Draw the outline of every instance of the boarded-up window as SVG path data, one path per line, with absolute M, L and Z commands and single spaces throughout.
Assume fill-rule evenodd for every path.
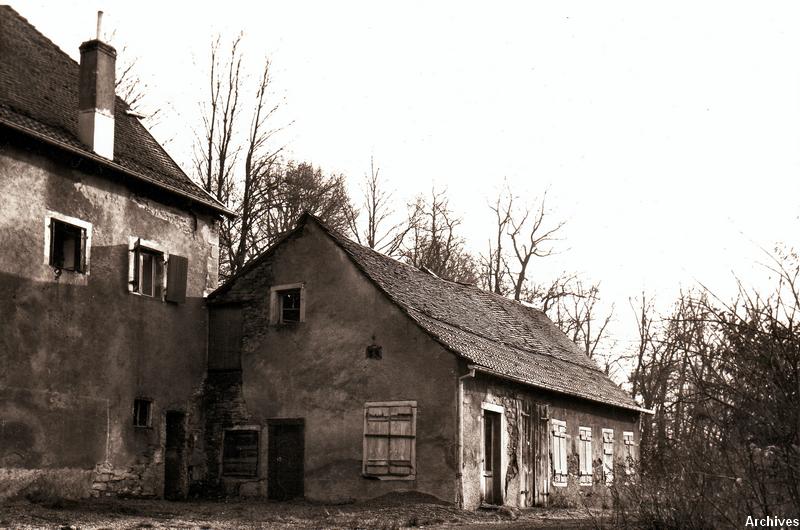
M 603 452 L 602 456 L 604 480 L 607 485 L 613 484 L 613 472 L 614 464 L 613 455 L 614 433 L 613 429 L 602 429 L 603 443 Z
M 385 479 L 394 478 L 412 478 L 416 475 L 415 454 L 416 424 L 416 401 L 398 401 L 396 402 L 370 402 L 366 404 L 364 415 L 364 442 L 363 475 Z
M 232 476 L 253 477 L 258 475 L 258 464 L 259 432 L 255 430 L 227 430 L 224 434 L 223 447 L 222 474 L 228 476 Z
M 242 324 L 242 311 L 240 306 L 212 306 L 209 311 L 208 366 L 209 370 L 239 370 L 241 366 Z
M 553 472 L 553 484 L 559 486 L 565 486 L 567 482 L 566 437 L 566 424 L 564 421 L 552 419 L 551 422 L 551 433 L 552 445 L 551 460 Z
M 634 465 L 636 457 L 635 452 L 634 436 L 633 432 L 623 431 L 623 437 L 625 461 L 625 468 L 626 474 L 632 474 L 634 470 Z
M 578 442 L 579 456 L 579 484 L 584 485 L 592 485 L 592 431 L 591 427 L 579 427 L 579 438 Z

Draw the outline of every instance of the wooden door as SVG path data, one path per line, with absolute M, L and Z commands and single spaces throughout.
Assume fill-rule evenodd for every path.
M 275 500 L 286 500 L 294 498 L 302 498 L 304 494 L 304 420 L 272 420 L 269 427 L 268 468 L 268 498 Z
M 501 441 L 501 414 L 493 411 L 484 410 L 483 457 L 483 468 L 482 472 L 483 478 L 483 503 L 497 505 L 502 504 L 502 500 Z
M 187 478 L 187 472 L 185 458 L 186 435 L 185 424 L 185 413 L 170 410 L 166 414 L 166 432 L 164 466 L 164 498 L 172 500 L 186 499 L 187 490 L 186 486 Z
M 524 399 L 521 404 L 520 461 L 521 485 L 520 484 L 521 504 L 524 506 L 529 507 L 534 505 L 535 493 L 536 488 L 535 483 L 534 435 L 534 415 L 532 411 L 532 404 Z

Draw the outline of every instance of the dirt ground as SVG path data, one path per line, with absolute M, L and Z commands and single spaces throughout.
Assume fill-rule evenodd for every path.
M 107 499 L 80 501 L 55 500 L 47 502 L 12 501 L 0 504 L 0 528 L 27 529 L 33 528 L 78 529 L 144 529 L 148 528 L 209 529 L 299 528 L 306 529 L 389 529 L 414 527 L 460 529 L 557 529 L 598 528 L 602 513 L 562 509 L 492 510 L 464 511 L 428 498 L 406 497 L 379 498 L 368 502 L 334 506 L 301 502 L 231 501 L 203 501 L 173 502 L 158 500 Z

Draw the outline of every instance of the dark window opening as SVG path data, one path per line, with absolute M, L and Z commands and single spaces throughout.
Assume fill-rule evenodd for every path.
M 142 247 L 137 247 L 135 257 L 134 280 L 134 291 L 142 295 L 152 297 L 157 297 L 161 295 L 161 289 L 164 259 L 163 253 Z
M 367 359 L 374 359 L 378 360 L 382 359 L 382 346 L 374 344 L 367 346 L 366 353 Z
M 151 427 L 151 409 L 152 401 L 145 399 L 134 399 L 133 416 L 133 424 L 137 427 Z
M 55 219 L 51 219 L 51 236 L 50 265 L 59 269 L 63 270 L 79 272 L 85 272 L 85 250 L 86 230 L 82 228 Z
M 228 476 L 233 476 L 254 477 L 258 475 L 258 464 L 259 432 L 255 430 L 229 430 L 224 432 L 223 447 L 222 474 Z
M 301 289 L 298 288 L 280 291 L 278 293 L 280 305 L 280 323 L 296 323 L 300 322 L 301 306 Z

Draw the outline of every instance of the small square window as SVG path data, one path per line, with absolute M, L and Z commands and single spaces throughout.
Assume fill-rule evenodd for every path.
M 49 265 L 62 270 L 78 272 L 85 272 L 86 236 L 86 229 L 51 217 L 50 224 L 50 254 Z
M 135 427 L 151 427 L 151 411 L 152 401 L 147 399 L 138 398 L 134 400 L 133 415 L 133 423 Z
M 275 286 L 271 288 L 270 321 L 273 324 L 296 324 L 305 321 L 305 298 L 304 287 L 302 283 Z
M 300 289 L 291 289 L 278 292 L 280 305 L 281 323 L 295 323 L 300 322 L 300 314 L 301 296 Z
M 137 247 L 135 254 L 134 283 L 134 291 L 142 295 L 152 297 L 160 297 L 161 291 L 163 272 L 164 256 L 162 252 L 157 251 L 143 247 Z

